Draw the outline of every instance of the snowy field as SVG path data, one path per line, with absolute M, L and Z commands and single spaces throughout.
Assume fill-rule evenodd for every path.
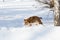
M 36 9 L 32 6 L 30 8 L 32 7 L 34 10 L 28 9 L 30 10 L 26 9 L 28 10 L 24 9 L 23 10 L 17 9 L 12 8 L 14 9 L 10 8 L 9 9 L 7 8 L 2 8 L 4 9 L 0 8 L 0 40 L 60 40 L 59 36 L 60 38 L 60 30 L 59 32 L 60 28 L 58 27 L 54 27 L 54 22 L 53 24 L 54 18 L 53 11 L 50 10 L 52 9 L 47 8 L 46 9 L 47 5 L 42 5 L 42 3 L 40 7 L 39 5 Z M 24 18 L 27 18 L 31 16 L 35 16 L 33 15 L 37 16 L 42 17 L 42 19 L 43 25 L 34 26 L 36 25 L 34 25 L 31 27 L 24 26 Z

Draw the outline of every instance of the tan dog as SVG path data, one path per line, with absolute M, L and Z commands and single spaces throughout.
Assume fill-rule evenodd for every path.
M 31 17 L 30 17 L 26 19 L 24 19 L 24 24 L 27 25 L 32 26 L 32 23 L 38 23 L 35 25 L 42 24 L 41 20 L 42 18 L 37 16 L 33 16 Z

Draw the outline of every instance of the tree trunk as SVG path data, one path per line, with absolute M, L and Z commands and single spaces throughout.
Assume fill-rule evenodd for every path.
M 60 1 L 58 0 L 54 0 L 54 25 L 56 26 L 60 26 L 60 7 L 59 4 L 60 6 Z

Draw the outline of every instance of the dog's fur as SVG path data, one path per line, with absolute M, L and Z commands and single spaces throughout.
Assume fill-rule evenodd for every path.
M 41 21 L 42 17 L 35 16 L 31 16 L 33 17 L 30 17 L 26 19 L 24 19 L 25 26 L 26 25 L 30 25 L 31 27 L 33 22 L 34 23 L 43 24 Z M 38 24 L 36 24 L 36 25 L 37 25 Z

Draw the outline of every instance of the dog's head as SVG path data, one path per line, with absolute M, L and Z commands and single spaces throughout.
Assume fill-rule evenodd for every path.
M 28 23 L 28 19 L 24 19 L 24 24 L 27 25 L 28 25 L 29 21 Z

